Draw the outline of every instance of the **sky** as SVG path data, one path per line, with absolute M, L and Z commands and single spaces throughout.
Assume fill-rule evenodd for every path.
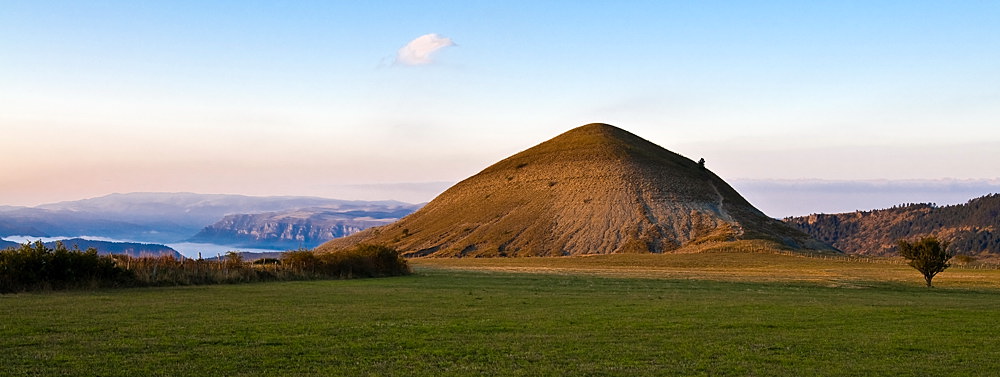
M 856 205 L 850 183 L 911 182 L 984 187 L 981 191 L 1000 190 L 1000 1 L 650 1 L 361 2 L 299 1 L 0 1 L 0 126 L 5 153 L 0 162 L 0 205 L 31 205 L 134 191 L 317 196 L 350 199 L 396 199 L 420 203 L 488 165 L 580 125 L 597 122 L 613 124 L 695 160 L 705 158 L 710 169 L 733 184 L 760 207 L 782 200 L 766 183 L 807 187 L 829 181 L 846 209 Z M 814 213 L 804 205 L 785 212 Z

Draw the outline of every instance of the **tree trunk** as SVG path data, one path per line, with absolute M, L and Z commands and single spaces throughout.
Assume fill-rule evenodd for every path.
M 932 280 L 933 276 L 931 275 L 925 275 L 926 285 L 928 287 L 932 287 Z

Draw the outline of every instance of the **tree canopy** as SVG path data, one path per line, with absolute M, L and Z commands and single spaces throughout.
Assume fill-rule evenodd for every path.
M 951 265 L 947 262 L 955 255 L 947 250 L 949 244 L 946 242 L 942 242 L 935 237 L 929 237 L 924 237 L 912 243 L 904 240 L 898 240 L 898 247 L 900 255 L 909 260 L 909 265 L 923 274 L 926 282 L 927 287 L 932 287 L 932 280 L 935 275 L 946 269 Z

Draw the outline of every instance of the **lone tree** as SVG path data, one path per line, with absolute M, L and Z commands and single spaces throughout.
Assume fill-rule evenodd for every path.
M 897 242 L 900 255 L 909 260 L 909 265 L 923 274 L 928 288 L 932 286 L 932 280 L 935 275 L 944 270 L 950 266 L 948 262 L 955 254 L 947 251 L 949 244 L 946 242 L 942 242 L 935 237 L 929 236 L 912 243 L 902 240 Z

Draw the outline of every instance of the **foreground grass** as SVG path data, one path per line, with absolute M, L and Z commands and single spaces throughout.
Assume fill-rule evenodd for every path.
M 1000 291 L 986 288 L 927 288 L 896 283 L 873 283 L 862 289 L 827 286 L 813 282 L 750 282 L 598 276 L 590 274 L 536 274 L 448 269 L 425 265 L 413 276 L 345 281 L 315 281 L 28 294 L 0 296 L 0 374 L 11 375 L 665 375 L 990 375 L 1000 368 L 1000 323 Z

